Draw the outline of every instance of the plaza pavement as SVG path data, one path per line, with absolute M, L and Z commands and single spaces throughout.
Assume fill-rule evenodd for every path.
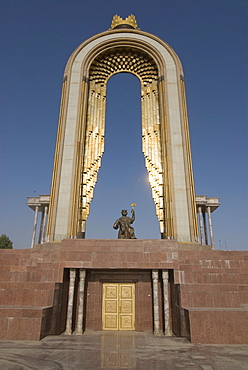
M 0 370 L 43 370 L 92 369 L 131 369 L 154 370 L 158 369 L 171 370 L 175 369 L 224 370 L 248 370 L 248 345 L 213 345 L 191 344 L 185 338 L 155 336 L 151 333 L 129 332 L 109 332 L 105 331 L 95 332 L 86 331 L 82 336 L 71 335 L 49 336 L 40 341 L 0 341 Z

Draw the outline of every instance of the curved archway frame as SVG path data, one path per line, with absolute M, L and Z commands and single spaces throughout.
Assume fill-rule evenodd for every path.
M 188 125 L 183 73 L 180 61 L 175 53 L 168 45 L 158 38 L 150 34 L 137 30 L 125 29 L 104 32 L 91 38 L 79 46 L 70 57 L 65 70 L 62 92 L 60 114 L 54 164 L 48 225 L 47 232 L 48 240 L 61 240 L 65 238 L 84 237 L 85 226 L 103 152 L 104 136 L 106 87 L 107 81 L 113 74 L 125 71 L 132 72 L 126 69 L 115 70 L 100 84 L 93 79 L 94 63 L 103 55 L 109 55 L 118 50 L 137 50 L 138 54 L 143 56 L 143 64 L 150 60 L 156 73 L 150 81 L 145 81 L 141 78 L 141 73 L 137 75 L 141 82 L 143 150 L 151 184 L 162 237 L 174 239 L 184 242 L 194 242 L 197 237 L 197 225 L 194 188 Z

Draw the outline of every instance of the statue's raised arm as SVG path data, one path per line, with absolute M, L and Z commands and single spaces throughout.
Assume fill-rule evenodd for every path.
M 132 214 L 131 221 L 132 224 L 135 220 L 135 212 L 133 208 L 131 211 Z

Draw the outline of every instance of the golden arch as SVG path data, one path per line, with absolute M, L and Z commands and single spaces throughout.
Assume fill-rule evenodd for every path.
M 86 134 L 85 158 L 80 187 L 78 223 L 77 235 L 83 232 L 85 222 L 88 216 L 91 202 L 103 151 L 104 141 L 105 109 L 106 85 L 109 78 L 116 73 L 125 72 L 129 72 L 134 74 L 140 79 L 142 91 L 142 112 L 143 110 L 142 125 L 143 151 L 144 153 L 153 195 L 156 207 L 156 211 L 159 221 L 163 226 L 164 218 L 163 189 L 163 177 L 161 151 L 161 143 L 159 123 L 159 110 L 157 85 L 158 79 L 158 71 L 155 63 L 147 53 L 142 52 L 138 49 L 127 47 L 116 47 L 100 53 L 93 61 L 90 67 L 89 74 L 89 92 Z M 153 110 L 149 109 L 149 105 L 153 105 Z
M 134 74 L 139 78 L 141 85 L 142 113 L 142 135 L 143 149 L 162 237 L 176 239 L 186 242 L 194 242 L 197 236 L 197 225 L 195 209 L 195 198 L 184 87 L 183 73 L 179 59 L 171 48 L 161 40 L 152 35 L 138 30 L 122 29 L 105 32 L 95 36 L 79 46 L 71 56 L 66 66 L 63 87 L 52 184 L 48 228 L 47 233 L 49 240 L 60 240 L 64 238 L 84 237 L 85 226 L 104 149 L 104 137 L 106 86 L 108 80 L 114 73 L 129 72 Z

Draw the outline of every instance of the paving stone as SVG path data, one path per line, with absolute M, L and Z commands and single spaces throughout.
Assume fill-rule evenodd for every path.
M 131 332 L 86 332 L 81 336 L 49 336 L 40 341 L 0 341 L 0 370 L 23 370 L 30 369 L 34 370 L 81 369 L 130 369 L 155 370 L 166 369 L 171 370 L 176 369 L 205 370 L 248 370 L 248 345 L 195 345 L 183 339 L 164 337 L 154 337 L 151 333 Z

